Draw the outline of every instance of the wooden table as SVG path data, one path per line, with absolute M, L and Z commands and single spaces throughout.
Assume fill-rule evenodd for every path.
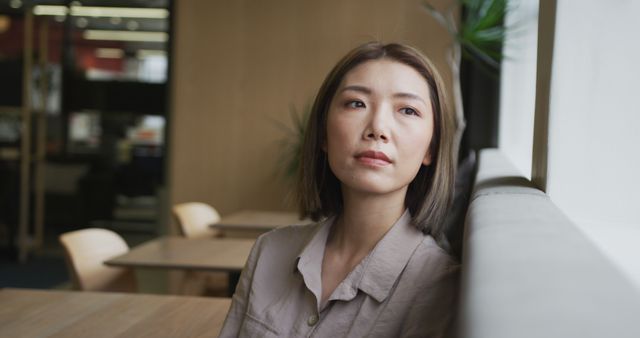
M 0 337 L 163 337 L 216 337 L 220 331 L 230 305 L 230 299 L 112 293 L 16 289 L 1 289 L 0 294 Z
M 212 238 L 191 239 L 180 237 L 164 236 L 144 243 L 131 249 L 128 253 L 106 260 L 105 265 L 134 268 L 151 268 L 235 272 L 239 272 L 243 269 L 255 240 L 250 239 Z
M 232 235 L 241 235 L 239 237 L 253 237 L 251 236 L 241 236 L 244 234 L 258 235 L 276 228 L 296 224 L 307 224 L 312 222 L 308 219 L 300 220 L 297 213 L 291 212 L 257 211 L 255 210 L 243 210 L 224 217 L 218 222 L 210 226 L 221 230 L 229 237 L 236 237 Z
M 166 237 L 158 238 L 144 243 L 131 249 L 128 253 L 106 260 L 105 265 L 132 268 L 145 268 L 168 269 L 199 271 L 220 271 L 229 273 L 229 297 L 233 294 L 241 272 L 247 260 L 255 240 L 251 239 L 217 238 L 210 238 L 190 239 L 182 237 Z

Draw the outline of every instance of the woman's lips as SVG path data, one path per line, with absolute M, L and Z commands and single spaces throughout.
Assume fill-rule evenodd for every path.
M 357 154 L 355 157 L 360 162 L 367 165 L 378 166 L 385 166 L 391 164 L 392 161 L 387 157 L 385 153 L 369 150 Z

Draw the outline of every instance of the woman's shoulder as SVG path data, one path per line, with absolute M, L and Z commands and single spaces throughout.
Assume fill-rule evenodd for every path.
M 433 270 L 434 269 L 444 271 L 458 270 L 460 267 L 460 262 L 452 255 L 439 245 L 433 237 L 429 235 L 425 235 L 424 238 L 420 244 L 416 249 L 413 259 L 415 263 L 427 265 Z
M 262 299 L 268 299 L 265 303 L 270 303 L 274 296 L 278 296 L 289 290 L 291 283 L 291 277 L 297 265 L 297 259 L 307 244 L 319 228 L 320 224 L 310 224 L 306 225 L 294 225 L 282 227 L 268 232 L 260 236 L 257 240 L 252 251 L 252 263 L 250 267 L 252 278 L 252 285 L 258 285 L 261 291 L 259 297 Z
M 291 225 L 278 228 L 261 235 L 257 241 L 261 253 L 270 252 L 294 253 L 297 255 L 303 248 L 321 226 L 323 222 L 314 223 L 301 225 Z
M 263 242 L 275 242 L 295 240 L 306 238 L 312 236 L 321 225 L 321 221 L 317 223 L 303 224 L 298 224 L 281 227 L 274 229 L 260 236 Z

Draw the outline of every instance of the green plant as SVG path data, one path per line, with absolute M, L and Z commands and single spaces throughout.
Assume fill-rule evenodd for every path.
M 503 56 L 502 51 L 502 45 L 507 29 L 503 24 L 505 16 L 508 10 L 507 0 L 459 0 L 458 5 L 449 9 L 445 12 L 439 11 L 428 2 L 424 2 L 424 7 L 440 24 L 444 26 L 461 47 L 462 56 L 470 60 L 490 67 L 496 70 L 500 68 L 500 62 Z M 463 16 L 458 25 L 452 12 L 455 7 L 461 7 Z
M 289 109 L 291 120 L 291 124 L 286 124 L 279 121 L 275 121 L 276 126 L 280 128 L 285 134 L 283 138 L 279 140 L 280 158 L 278 170 L 280 171 L 280 175 L 287 180 L 294 180 L 298 172 L 300 164 L 302 145 L 304 141 L 305 133 L 310 113 L 310 104 L 304 106 L 303 110 L 299 112 L 294 105 L 290 105 Z
M 423 6 L 431 16 L 447 30 L 454 41 L 447 60 L 451 69 L 453 82 L 453 97 L 457 123 L 457 128 L 454 146 L 455 155 L 457 153 L 466 123 L 464 117 L 464 109 L 462 101 L 460 71 L 460 64 L 463 57 L 482 66 L 494 72 L 498 72 L 503 57 L 502 47 L 508 27 L 504 27 L 504 20 L 509 9 L 508 0 L 459 0 L 444 11 L 440 11 L 427 1 L 423 2 Z M 460 20 L 456 20 L 456 13 L 462 13 Z

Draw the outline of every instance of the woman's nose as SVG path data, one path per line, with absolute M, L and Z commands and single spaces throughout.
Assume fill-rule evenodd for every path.
M 385 142 L 388 141 L 388 138 L 386 134 L 378 130 L 372 130 L 367 136 L 368 139 L 379 140 L 381 140 Z
M 365 131 L 365 138 L 371 140 L 382 141 L 386 143 L 389 139 L 389 134 L 387 117 L 383 109 L 379 109 L 372 112 L 369 120 L 368 125 Z

